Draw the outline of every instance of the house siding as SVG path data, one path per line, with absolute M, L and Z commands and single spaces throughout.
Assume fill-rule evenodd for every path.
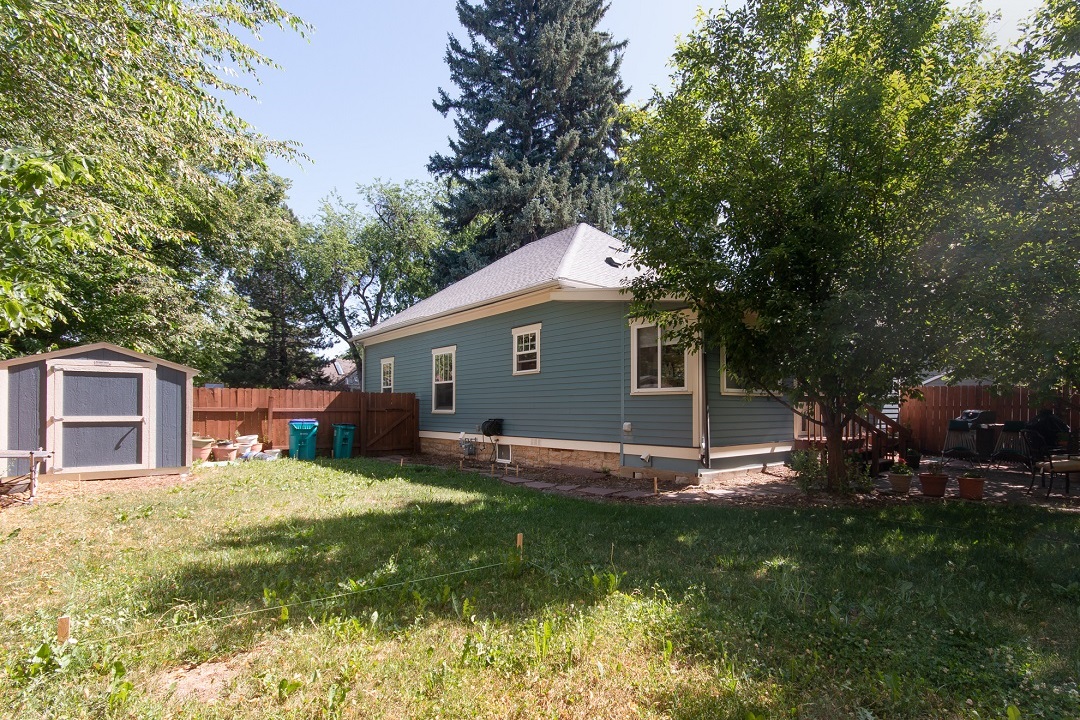
M 714 450 L 729 446 L 793 440 L 794 421 L 792 412 L 780 403 L 768 397 L 737 395 L 725 395 L 721 393 L 720 354 L 718 350 L 710 350 L 707 355 L 706 364 L 710 421 L 710 442 Z
M 394 357 L 394 391 L 416 393 L 421 408 L 420 430 L 475 434 L 483 420 L 495 417 L 504 419 L 504 435 L 582 441 L 620 442 L 692 448 L 692 402 L 690 394 L 639 396 L 630 395 L 630 352 L 626 302 L 551 302 L 366 346 L 364 384 L 368 392 L 379 392 L 379 366 L 383 358 Z M 456 409 L 452 415 L 431 412 L 432 349 L 456 345 Z M 540 373 L 525 375 L 512 375 L 512 329 L 540 322 Z M 632 423 L 632 433 L 622 433 L 622 422 Z

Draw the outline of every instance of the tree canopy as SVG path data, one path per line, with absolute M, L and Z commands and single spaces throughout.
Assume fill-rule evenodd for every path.
M 6 236 L 0 252 L 4 280 L 0 284 L 0 342 L 9 352 L 34 350 L 61 343 L 108 339 L 201 366 L 220 365 L 220 347 L 244 335 L 244 305 L 221 277 L 233 251 L 228 223 L 238 210 L 225 178 L 260 165 L 267 154 L 292 155 L 296 148 L 258 135 L 226 106 L 228 95 L 248 93 L 239 80 L 272 63 L 237 37 L 239 32 L 257 33 L 265 24 L 303 31 L 303 22 L 270 0 L 228 0 L 190 3 L 173 0 L 86 0 L 33 2 L 0 0 L 0 150 L 0 227 Z
M 931 270 L 936 262 L 925 251 L 940 223 L 952 172 L 970 134 L 989 45 L 983 16 L 973 8 L 954 10 L 941 0 L 875 0 L 868 2 L 781 0 L 751 0 L 746 7 L 709 14 L 676 50 L 674 90 L 633 117 L 633 140 L 623 159 L 629 179 L 624 216 L 638 261 L 650 269 L 634 286 L 638 310 L 678 326 L 685 342 L 724 343 L 727 366 L 751 388 L 820 406 L 830 453 L 830 480 L 837 483 L 842 472 L 841 429 L 864 403 L 881 402 L 918 382 L 940 357 L 939 336 L 933 331 L 941 306 Z M 674 296 L 692 309 L 691 316 L 656 311 L 658 301 Z
M 444 286 L 533 240 L 582 220 L 610 230 L 618 195 L 614 158 L 623 131 L 618 121 L 618 108 L 628 95 L 618 74 L 625 45 L 598 28 L 609 6 L 602 0 L 483 0 L 478 4 L 457 0 L 457 15 L 469 38 L 465 43 L 451 35 L 445 56 L 458 96 L 441 89 L 434 105 L 444 115 L 453 114 L 457 137 L 450 140 L 450 154 L 433 154 L 428 167 L 435 176 L 450 182 L 450 195 L 442 209 L 448 229 L 459 234 L 471 228 L 475 239 L 468 248 L 445 257 Z

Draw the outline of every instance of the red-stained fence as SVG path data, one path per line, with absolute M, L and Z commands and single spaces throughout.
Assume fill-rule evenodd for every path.
M 323 456 L 331 453 L 335 423 L 350 423 L 357 426 L 353 453 L 360 455 L 400 452 L 417 452 L 419 448 L 419 405 L 414 393 L 387 393 L 379 394 L 342 391 L 229 388 L 195 388 L 193 403 L 193 430 L 201 435 L 221 439 L 230 439 L 238 435 L 258 435 L 263 443 L 272 448 L 289 448 L 289 419 L 313 418 L 319 421 L 316 443 L 317 452 Z
M 959 416 L 962 411 L 970 409 L 991 410 L 995 412 L 997 421 L 1016 420 L 1026 421 L 1034 417 L 1041 407 L 1053 407 L 1058 416 L 1075 431 L 1080 428 L 1080 393 L 1074 392 L 1064 393 L 1050 402 L 1040 402 L 1032 398 L 1027 388 L 1017 388 L 1003 395 L 993 395 L 986 386 L 925 386 L 921 388 L 923 400 L 908 400 L 901 406 L 899 419 L 901 424 L 910 427 L 915 443 L 921 446 L 923 452 L 934 453 L 940 452 L 946 435 L 948 421 Z

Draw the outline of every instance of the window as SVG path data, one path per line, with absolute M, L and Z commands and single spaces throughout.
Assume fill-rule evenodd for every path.
M 512 329 L 513 341 L 513 374 L 515 375 L 539 373 L 539 348 L 541 324 L 540 323 Z
M 728 368 L 726 360 L 726 349 L 721 347 L 720 357 L 721 367 L 721 394 L 730 395 L 765 395 L 766 393 L 751 391 L 746 390 L 745 382 L 736 374 Z
M 456 370 L 455 365 L 456 345 L 442 348 L 433 349 L 432 396 L 432 413 L 455 413 L 455 386 Z
M 496 445 L 496 462 L 504 464 L 510 464 L 512 461 L 512 453 L 510 445 L 500 443 Z
M 392 393 L 394 385 L 394 358 L 390 357 L 381 360 L 380 364 L 381 388 L 381 393 Z
M 674 337 L 668 337 L 663 328 L 653 325 L 632 326 L 632 352 L 631 356 L 632 392 L 687 392 L 686 371 L 686 352 L 676 344 Z

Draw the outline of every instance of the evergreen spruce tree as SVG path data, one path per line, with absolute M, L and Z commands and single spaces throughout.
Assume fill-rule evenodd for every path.
M 603 229 L 611 229 L 618 195 L 614 160 L 621 132 L 616 111 L 627 95 L 618 71 L 626 44 L 597 29 L 609 6 L 602 0 L 483 0 L 478 4 L 457 0 L 457 14 L 468 35 L 468 46 L 451 35 L 445 57 L 460 95 L 452 98 L 442 87 L 433 106 L 446 116 L 452 112 L 458 138 L 450 140 L 450 153 L 433 155 L 427 169 L 449 183 L 450 197 L 442 209 L 449 231 L 475 236 L 470 245 L 442 257 L 442 281 L 451 282 L 532 241 L 576 222 L 589 222 Z

